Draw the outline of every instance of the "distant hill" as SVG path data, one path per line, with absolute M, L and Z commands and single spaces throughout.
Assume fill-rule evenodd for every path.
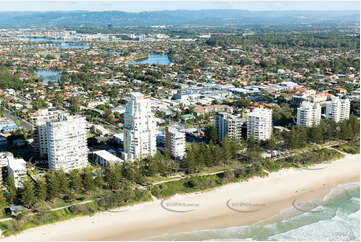
M 284 25 L 307 24 L 359 24 L 360 15 L 359 11 L 258 11 L 236 10 L 196 10 L 192 11 L 186 10 L 176 10 L 172 11 L 157 11 L 134 13 L 118 11 L 105 11 L 101 12 L 79 11 L 28 12 L 0 12 L 0 27 L 18 27 L 22 28 L 27 27 L 99 27 L 111 25 L 115 27 L 125 27 L 129 26 L 144 27 L 148 27 L 154 25 L 189 26 L 235 26 L 258 25 Z

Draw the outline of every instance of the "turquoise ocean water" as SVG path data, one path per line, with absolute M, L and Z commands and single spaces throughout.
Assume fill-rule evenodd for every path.
M 321 199 L 316 200 L 305 203 L 293 203 L 293 205 L 276 216 L 249 226 L 239 226 L 222 229 L 205 230 L 194 232 L 164 235 L 157 237 L 151 238 L 151 240 L 208 240 L 212 241 L 233 240 L 245 240 L 288 241 L 302 240 L 325 241 L 350 241 L 360 240 L 360 183 L 352 183 L 350 184 L 341 184 L 336 187 Z

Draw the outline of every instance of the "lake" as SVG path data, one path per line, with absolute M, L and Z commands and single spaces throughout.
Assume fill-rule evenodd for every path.
M 52 48 L 70 49 L 88 49 L 91 47 L 87 45 L 76 45 L 62 44 L 62 45 L 51 47 Z
M 108 51 L 102 54 L 105 55 L 115 55 L 120 53 L 116 51 Z
M 127 64 L 155 64 L 168 65 L 172 64 L 168 57 L 168 55 L 150 54 L 147 59 L 140 61 L 130 62 Z
M 44 82 L 60 82 L 60 72 L 56 71 L 50 71 L 42 70 L 40 71 L 35 71 L 35 75 L 36 74 L 38 78 L 42 77 Z

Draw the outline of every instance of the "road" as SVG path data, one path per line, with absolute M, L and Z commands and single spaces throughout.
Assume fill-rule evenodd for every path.
M 33 125 L 27 121 L 21 118 L 16 116 L 10 112 L 11 111 L 5 109 L 4 112 L 5 116 L 9 119 L 15 122 L 19 122 L 21 127 L 26 128 L 24 129 L 29 129 L 29 130 L 33 129 Z

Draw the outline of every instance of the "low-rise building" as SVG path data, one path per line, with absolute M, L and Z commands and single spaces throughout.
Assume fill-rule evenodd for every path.
M 9 174 L 12 174 L 14 178 L 15 186 L 17 188 L 22 186 L 22 181 L 23 183 L 24 179 L 26 176 L 27 169 L 26 168 L 26 164 L 25 160 L 21 159 L 12 158 L 8 159 L 9 164 L 8 165 L 8 170 Z
M 232 113 L 233 112 L 233 108 L 231 106 L 225 105 L 211 105 L 209 106 L 199 107 L 195 107 L 194 110 L 197 116 L 208 113 L 215 112 L 228 112 Z
M 93 156 L 93 161 L 97 164 L 101 166 L 103 168 L 107 167 L 109 165 L 114 164 L 118 164 L 124 162 L 123 160 L 109 152 L 105 150 L 98 150 L 100 151 L 96 151 L 92 152 Z
M 114 134 L 113 137 L 114 141 L 118 144 L 123 144 L 124 136 L 124 134 L 122 133 L 116 133 L 118 134 Z

